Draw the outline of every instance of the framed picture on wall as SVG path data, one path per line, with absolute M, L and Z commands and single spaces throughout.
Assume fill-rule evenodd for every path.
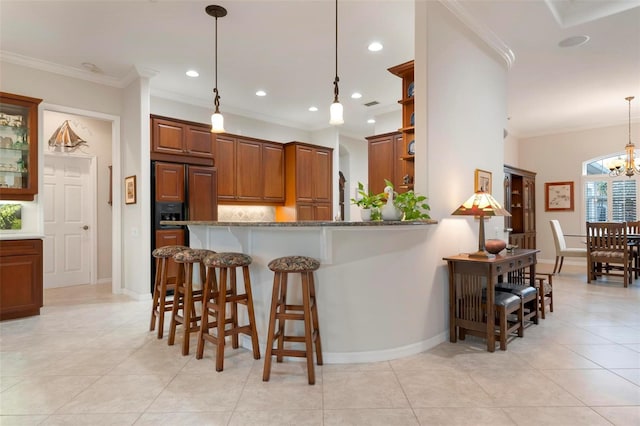
M 480 191 L 485 192 L 491 194 L 492 190 L 492 176 L 491 172 L 479 169 L 475 169 L 475 180 L 474 191 L 476 192 Z
M 125 204 L 136 204 L 136 176 L 134 175 L 125 178 Z
M 574 211 L 574 181 L 568 182 L 549 182 L 545 183 L 545 211 Z

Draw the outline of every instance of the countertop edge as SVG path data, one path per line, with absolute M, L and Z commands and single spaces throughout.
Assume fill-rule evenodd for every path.
M 0 233 L 0 241 L 18 240 L 37 239 L 44 239 L 45 237 L 44 235 L 40 234 L 33 234 L 27 233 L 23 234 L 13 233 Z
M 322 221 L 279 222 L 230 222 L 208 221 L 160 221 L 161 225 L 187 226 L 191 225 L 200 226 L 229 227 L 371 227 L 404 226 L 420 226 L 437 224 L 438 220 L 428 219 L 429 220 L 411 221 L 380 221 L 358 222 Z

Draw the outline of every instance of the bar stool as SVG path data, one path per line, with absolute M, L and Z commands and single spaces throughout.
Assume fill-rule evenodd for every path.
M 205 282 L 203 298 L 202 320 L 198 340 L 196 359 L 203 358 L 205 339 L 216 346 L 216 371 L 223 371 L 225 336 L 232 336 L 232 347 L 236 350 L 239 346 L 238 336 L 242 333 L 251 336 L 254 359 L 260 359 L 260 352 L 255 320 L 249 270 L 249 266 L 252 262 L 252 258 L 248 255 L 241 253 L 216 253 L 205 258 L 204 263 L 207 269 L 207 278 Z M 246 305 L 248 313 L 248 325 L 238 326 L 238 304 Z M 242 269 L 244 292 L 239 294 L 237 290 L 236 273 L 237 267 Z M 216 269 L 219 269 L 220 281 L 216 282 Z M 230 304 L 230 314 L 227 318 L 226 304 Z M 231 324 L 231 328 L 227 329 L 226 324 Z M 209 321 L 210 316 L 215 320 Z
M 165 312 L 172 311 L 173 305 L 173 299 L 167 299 L 167 292 L 175 290 L 176 280 L 167 276 L 170 261 L 175 253 L 186 249 L 189 247 L 178 245 L 171 245 L 154 249 L 152 255 L 156 260 L 155 277 L 153 291 L 153 300 L 150 325 L 149 331 L 154 331 L 157 317 L 158 321 L 157 339 L 161 339 L 163 336 L 164 320 Z
M 193 276 L 193 268 L 194 264 L 198 264 L 200 273 L 201 282 L 205 283 L 206 271 L 204 263 L 204 258 L 216 253 L 210 250 L 188 248 L 173 255 L 174 261 L 179 264 L 180 268 L 175 288 L 168 344 L 173 345 L 175 341 L 175 337 L 177 324 L 182 324 L 184 331 L 182 350 L 183 355 L 189 355 L 189 345 L 190 333 L 199 331 L 199 326 L 198 321 L 202 318 L 197 315 L 195 302 L 202 302 L 202 289 L 194 289 Z M 182 310 L 182 315 L 178 315 L 180 310 Z
M 317 365 L 323 365 L 319 325 L 313 272 L 319 268 L 320 264 L 318 260 L 303 256 L 287 256 L 272 260 L 268 265 L 269 269 L 275 272 L 269 322 L 269 326 L 263 375 L 263 381 L 268 381 L 270 377 L 272 356 L 276 356 L 277 362 L 283 362 L 283 356 L 302 357 L 307 359 L 308 384 L 315 384 L 315 376 L 313 360 L 313 343 L 315 343 Z M 301 273 L 302 305 L 287 304 L 288 273 Z M 286 320 L 299 320 L 304 321 L 304 336 L 285 335 Z M 305 350 L 284 349 L 284 342 L 305 342 Z M 272 347 L 277 340 L 277 348 Z

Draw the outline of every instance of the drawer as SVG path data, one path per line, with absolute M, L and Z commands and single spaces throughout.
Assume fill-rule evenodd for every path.
M 0 257 L 11 256 L 15 255 L 36 254 L 40 254 L 42 251 L 42 240 L 38 239 L 26 239 L 24 240 L 6 240 L 0 241 Z

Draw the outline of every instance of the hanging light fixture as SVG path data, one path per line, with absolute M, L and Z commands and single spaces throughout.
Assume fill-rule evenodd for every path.
M 334 87 L 334 98 L 333 102 L 330 107 L 330 125 L 340 125 L 344 123 L 343 114 L 343 107 L 338 98 L 339 94 L 339 89 L 338 85 L 339 81 L 338 72 L 338 0 L 336 0 L 335 3 L 335 78 L 333 83 Z
M 608 165 L 611 176 L 619 176 L 624 174 L 629 177 L 633 176 L 636 174 L 640 174 L 640 167 L 637 163 L 637 160 L 635 156 L 635 146 L 631 140 L 631 101 L 635 98 L 632 96 L 625 98 L 629 104 L 628 127 L 629 125 L 629 140 L 625 147 L 625 159 L 619 158 Z
M 215 110 L 211 117 L 211 122 L 212 126 L 211 131 L 213 133 L 221 133 L 225 132 L 224 127 L 224 119 L 219 110 L 220 102 L 220 98 L 217 83 L 217 74 L 218 76 L 217 68 L 218 62 L 217 53 L 218 39 L 217 24 L 218 18 L 223 17 L 227 15 L 227 11 L 224 7 L 216 5 L 210 5 L 205 8 L 207 14 L 215 18 L 215 85 L 213 90 Z

